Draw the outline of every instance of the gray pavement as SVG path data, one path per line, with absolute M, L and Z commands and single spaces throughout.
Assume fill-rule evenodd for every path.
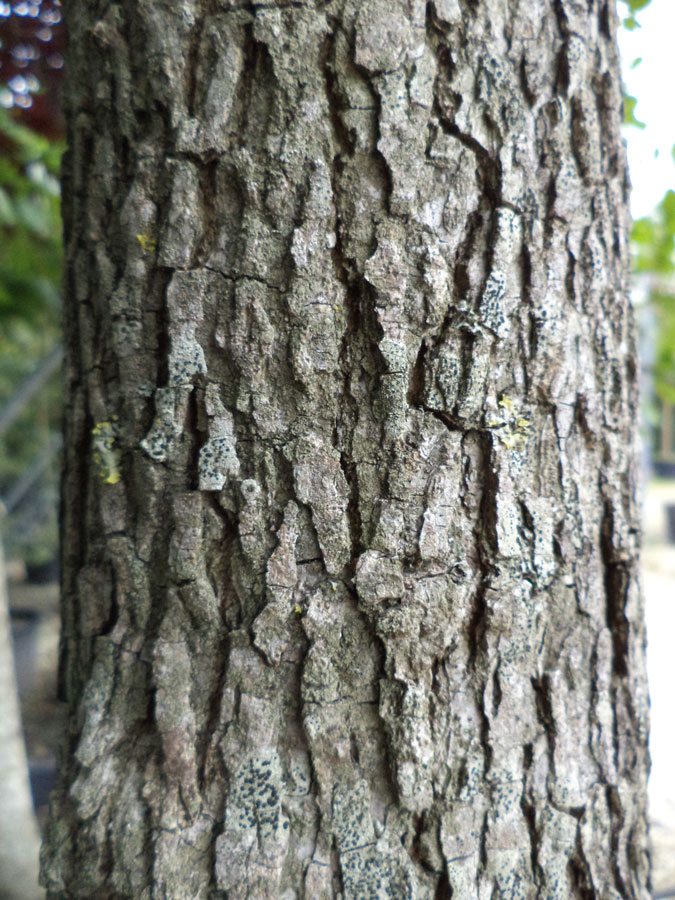
M 653 885 L 655 894 L 675 887 L 675 767 L 672 762 L 675 751 L 675 718 L 673 704 L 675 690 L 675 546 L 667 543 L 665 508 L 666 504 L 675 504 L 675 481 L 653 480 L 646 486 L 644 501 L 644 543 L 642 552 L 648 648 L 647 659 L 651 701 L 650 749 L 652 764 L 649 786 L 649 796 L 653 859 Z

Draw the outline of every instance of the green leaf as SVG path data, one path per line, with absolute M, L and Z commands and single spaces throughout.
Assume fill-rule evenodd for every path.
M 645 217 L 635 221 L 633 225 L 632 237 L 633 241 L 639 244 L 651 244 L 654 240 L 654 225 L 651 219 L 647 217 Z
M 630 10 L 633 14 L 648 6 L 651 0 L 627 0 L 628 4 Z M 623 1 L 626 2 L 626 0 Z
M 625 94 L 623 100 L 624 118 L 623 120 L 625 125 L 630 125 L 642 129 L 646 127 L 645 123 L 638 120 L 635 116 L 635 108 L 637 104 L 637 99 L 631 95 Z
M 16 224 L 16 217 L 14 213 L 12 201 L 11 200 L 4 188 L 0 187 L 0 226 L 12 226 Z
M 635 254 L 634 267 L 637 272 L 652 272 L 668 276 L 675 271 L 675 191 L 668 190 L 652 216 L 644 217 L 634 223 L 632 236 Z

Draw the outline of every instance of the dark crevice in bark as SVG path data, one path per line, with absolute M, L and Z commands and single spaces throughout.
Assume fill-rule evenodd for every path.
M 197 167 L 199 181 L 201 234 L 200 239 L 196 241 L 191 266 L 196 268 L 205 262 L 209 257 L 217 241 L 220 228 L 219 213 L 215 206 L 215 200 L 218 195 L 217 184 L 219 159 L 212 159 L 208 161 L 199 160 Z
M 459 0 L 461 6 L 473 17 L 477 17 L 480 9 L 480 0 Z
M 358 477 L 355 463 L 351 455 L 351 444 L 354 425 L 357 417 L 356 401 L 351 392 L 351 379 L 354 375 L 354 338 L 361 333 L 361 293 L 356 282 L 349 275 L 349 265 L 343 253 L 341 234 L 341 226 L 339 221 L 336 225 L 336 244 L 333 250 L 333 259 L 338 278 L 345 286 L 344 298 L 347 311 L 347 320 L 339 351 L 339 363 L 343 381 L 342 397 L 343 404 L 339 412 L 339 420 L 334 431 L 334 446 L 340 450 L 340 463 L 349 491 L 347 514 L 351 543 L 351 573 L 362 550 L 361 537 L 361 521 L 359 503 Z
M 363 621 L 372 646 L 376 654 L 376 668 L 377 676 L 375 680 L 377 695 L 375 703 L 378 711 L 377 720 L 378 741 L 381 752 L 382 771 L 386 776 L 387 787 L 391 798 L 399 798 L 399 794 L 395 770 L 395 751 L 392 746 L 389 736 L 391 726 L 382 715 L 382 709 L 380 692 L 383 681 L 396 681 L 388 667 L 387 650 L 387 644 L 379 634 L 377 630 L 377 623 L 371 615 L 362 612 Z M 349 587 L 350 593 L 357 608 L 361 609 L 356 589 Z
M 484 574 L 486 578 L 492 567 L 491 562 L 494 558 L 497 546 L 497 536 L 496 503 L 499 486 L 491 464 L 493 455 L 495 451 L 492 446 L 493 437 L 489 432 L 477 431 L 481 438 L 481 471 L 483 480 L 479 514 L 477 524 L 476 542 L 481 556 L 481 562 Z
M 446 36 L 447 26 L 441 18 L 438 13 L 434 0 L 427 0 L 425 11 L 425 29 L 428 43 L 433 46 L 438 40 L 443 40 Z
M 611 41 L 613 39 L 611 23 L 611 16 L 617 14 L 610 11 L 609 3 L 604 2 L 599 10 L 599 28 L 600 32 L 606 39 Z
M 459 246 L 455 256 L 455 264 L 452 271 L 454 295 L 459 298 L 470 297 L 471 284 L 468 272 L 469 263 L 473 254 L 476 250 L 484 233 L 485 221 L 481 210 L 476 210 L 468 216 L 464 238 Z M 453 311 L 451 307 L 440 330 L 440 336 L 444 335 L 452 320 Z
M 425 341 L 423 340 L 420 345 L 416 360 L 411 370 L 410 375 L 407 397 L 408 404 L 412 407 L 417 408 L 423 408 L 425 397 L 425 360 L 427 353 L 427 346 Z
M 480 865 L 483 870 L 487 869 L 488 861 L 488 857 L 487 840 L 489 832 L 489 812 L 486 811 L 483 816 L 483 820 L 481 824 L 481 830 L 479 842 L 479 857 Z M 494 890 L 491 896 L 494 898 Z M 487 772 L 489 767 L 485 767 Z
M 565 279 L 566 295 L 571 305 L 575 307 L 576 289 L 575 285 L 576 279 L 577 262 L 575 257 L 571 250 L 568 250 L 567 255 L 567 264 L 565 274 Z
M 264 138 L 271 109 L 275 79 L 272 57 L 266 45 L 256 40 L 252 21 L 244 25 L 243 53 L 244 59 L 240 79 L 234 94 L 234 101 L 232 109 L 230 134 L 239 138 L 237 146 L 241 147 L 250 146 L 258 148 L 264 145 Z M 256 119 L 251 117 L 254 110 L 256 114 Z
M 359 501 L 359 485 L 356 465 L 347 453 L 343 452 L 340 456 L 340 465 L 349 489 L 349 498 L 347 508 L 347 518 L 350 535 L 351 547 L 351 557 L 349 567 L 349 579 L 353 578 L 356 565 L 363 550 L 362 531 L 362 525 Z
M 532 686 L 534 691 L 537 716 L 543 727 L 547 738 L 550 759 L 553 759 L 554 753 L 556 730 L 551 698 L 551 686 L 549 676 L 545 673 L 543 676 L 531 679 Z
M 412 861 L 424 872 L 432 876 L 437 876 L 439 870 L 431 865 L 427 858 L 424 843 L 438 831 L 438 818 L 435 810 L 430 810 L 413 814 L 411 823 L 412 827 L 411 832 L 410 847 L 406 848 Z
M 106 569 L 108 570 L 110 579 L 109 606 L 108 614 L 102 624 L 100 632 L 101 636 L 110 635 L 112 632 L 119 618 L 120 611 L 117 596 L 117 581 L 115 567 L 110 561 L 107 561 Z
M 422 409 L 441 422 L 448 431 L 455 432 L 462 431 L 463 427 L 461 422 L 449 413 L 423 405 Z
M 156 355 L 157 366 L 156 373 L 156 386 L 166 386 L 169 381 L 169 356 L 171 348 L 170 327 L 170 316 L 167 303 L 167 293 L 169 284 L 173 275 L 173 269 L 157 267 L 152 293 L 159 298 L 160 303 L 156 316 L 156 344 L 157 348 Z M 148 411 L 147 431 L 150 427 L 155 414 L 154 407 Z
M 530 865 L 533 879 L 538 882 L 540 875 L 540 868 L 538 858 L 538 851 L 540 844 L 540 838 L 537 831 L 536 822 L 536 806 L 532 803 L 530 791 L 528 786 L 533 760 L 533 744 L 528 744 L 523 747 L 523 788 L 520 803 L 521 809 L 526 825 L 529 839 L 530 851 Z
M 522 299 L 528 306 L 532 306 L 532 298 L 533 286 L 532 282 L 533 272 L 531 254 L 526 242 L 527 241 L 523 241 L 519 258 L 520 266 L 521 281 Z
M 461 131 L 455 123 L 451 121 L 435 99 L 433 108 L 433 112 L 436 116 L 444 132 L 456 138 L 475 155 L 478 169 L 482 177 L 482 189 L 483 197 L 494 207 L 501 204 L 501 167 L 499 161 L 493 158 L 488 149 L 471 135 Z
M 148 885 L 152 885 L 153 879 L 154 857 L 154 841 L 155 837 L 154 828 L 154 818 L 153 811 L 149 803 L 141 796 L 139 799 L 143 824 L 143 833 L 142 860 L 138 865 L 143 865 L 145 876 L 145 880 Z
M 494 748 L 492 744 L 491 737 L 490 721 L 485 706 L 485 698 L 487 686 L 483 681 L 479 690 L 475 692 L 477 706 L 480 717 L 479 733 L 484 762 L 484 774 L 487 775 L 491 768 L 494 755 Z M 487 832 L 489 829 L 487 811 L 483 826 L 483 832 L 481 842 L 481 856 L 487 853 L 486 844 Z M 482 679 L 484 675 L 480 674 L 477 678 Z M 487 665 L 483 656 L 483 666 Z
M 357 272 L 353 260 L 349 259 L 344 249 L 345 230 L 350 226 L 341 219 L 341 176 L 345 159 L 354 153 L 354 139 L 344 124 L 342 115 L 343 107 L 339 82 L 333 68 L 334 62 L 336 33 L 339 23 L 334 21 L 332 33 L 325 38 L 321 50 L 321 68 L 324 78 L 325 90 L 334 142 L 334 153 L 331 168 L 331 182 L 336 213 L 335 230 L 335 243 L 331 253 L 338 281 L 344 286 L 344 300 L 347 312 L 347 319 L 339 350 L 339 367 L 342 374 L 342 403 L 333 436 L 333 444 L 340 452 L 340 463 L 349 491 L 347 518 L 350 535 L 351 553 L 349 579 L 353 578 L 354 568 L 362 550 L 362 525 L 359 498 L 359 484 L 357 468 L 352 456 L 353 429 L 358 416 L 357 401 L 352 393 L 351 379 L 355 377 L 356 354 L 354 341 L 366 335 L 367 327 L 362 311 L 362 303 L 367 295 L 367 287 Z M 375 98 L 375 94 L 363 71 L 359 73 Z
M 518 342 L 523 383 L 525 398 L 530 396 L 532 385 L 532 379 L 530 369 L 528 365 L 528 353 L 530 345 L 529 324 L 529 318 L 525 320 L 525 327 L 520 329 L 518 335 Z
M 565 37 L 568 35 L 569 29 L 568 18 L 562 0 L 553 0 L 553 10 L 557 23 L 559 32 L 561 36 Z
M 592 879 L 586 863 L 581 840 L 581 829 L 578 829 L 577 834 L 576 856 L 570 859 L 568 865 L 568 869 L 570 884 L 575 896 L 580 900 L 597 900 L 597 895 L 595 891 L 592 887 Z
M 206 19 L 202 16 L 196 20 L 195 24 L 191 30 L 186 61 L 186 103 L 188 115 L 194 116 L 199 85 L 197 74 L 202 38 Z
M 205 793 L 208 787 L 207 778 L 207 765 L 210 756 L 220 762 L 220 756 L 214 746 L 214 739 L 220 719 L 222 708 L 222 703 L 228 671 L 230 637 L 228 633 L 223 633 L 214 656 L 214 666 L 216 672 L 209 698 L 203 733 L 197 747 L 197 783 L 201 792 Z
M 538 333 L 540 326 L 540 324 L 533 312 L 529 312 L 528 315 L 529 324 L 528 331 L 528 352 L 530 360 L 536 360 L 538 349 Z
M 344 104 L 340 94 L 338 80 L 334 71 L 335 30 L 325 38 L 321 51 L 321 67 L 324 76 L 331 126 L 337 148 L 334 153 L 333 164 L 337 164 L 339 160 L 339 154 L 352 157 L 355 147 L 354 137 L 345 126 L 342 115 Z M 338 27 L 334 23 L 334 28 Z
M 447 865 L 445 862 L 443 871 L 439 877 L 435 893 L 434 894 L 434 900 L 451 900 L 452 896 L 452 891 L 450 885 L 447 869 Z
M 342 398 L 343 404 L 339 412 L 339 420 L 334 431 L 334 446 L 340 450 L 340 463 L 349 491 L 347 514 L 351 543 L 351 577 L 362 548 L 358 477 L 355 463 L 351 455 L 351 444 L 354 424 L 358 415 L 355 399 L 352 395 L 350 383 L 354 374 L 354 349 L 353 340 L 361 331 L 361 293 L 356 283 L 349 275 L 348 263 L 343 253 L 339 222 L 336 226 L 336 244 L 333 250 L 333 259 L 339 280 L 345 285 L 344 299 L 347 310 L 347 320 L 339 351 L 339 363 L 343 380 Z
M 480 584 L 474 596 L 471 613 L 467 625 L 467 642 L 469 650 L 468 666 L 476 668 L 479 657 L 485 649 L 485 637 L 487 629 L 487 614 L 486 593 L 488 589 L 484 578 Z
M 634 892 L 629 889 L 622 876 L 619 865 L 619 860 L 621 856 L 619 843 L 622 838 L 624 819 L 624 812 L 619 792 L 615 785 L 607 785 L 606 790 L 607 804 L 611 812 L 610 820 L 611 824 L 611 867 L 616 889 L 621 897 L 629 897 L 634 896 Z
M 596 444 L 596 436 L 592 428 L 590 427 L 589 422 L 587 399 L 584 395 L 577 395 L 574 407 L 574 421 L 589 447 L 594 447 Z
M 562 46 L 557 57 L 557 68 L 554 86 L 555 93 L 564 97 L 568 94 L 570 82 L 570 73 L 568 55 L 568 44 L 566 41 Z
M 586 117 L 579 98 L 575 96 L 571 100 L 571 147 L 576 165 L 586 185 L 590 185 L 590 173 L 588 165 L 589 153 L 587 126 Z
M 625 610 L 630 578 L 630 569 L 628 563 L 614 559 L 613 542 L 613 513 L 610 505 L 606 502 L 601 531 L 602 552 L 605 574 L 606 616 L 607 626 L 611 633 L 613 644 L 613 673 L 620 679 L 625 678 L 628 673 L 629 641 L 630 627 Z
M 532 109 L 537 101 L 538 99 L 537 95 L 530 90 L 527 75 L 527 61 L 525 57 L 521 56 L 518 68 L 519 85 L 520 85 L 521 92 L 526 101 L 527 105 Z
M 547 243 L 550 242 L 551 238 L 554 233 L 556 224 L 558 219 L 554 211 L 557 197 L 556 182 L 556 177 L 557 173 L 552 173 L 548 181 L 545 194 L 546 204 L 545 220 L 544 224 L 545 232 L 545 239 Z
M 189 393 L 188 397 L 185 427 L 185 434 L 188 444 L 185 477 L 186 475 L 186 490 L 195 491 L 199 489 L 199 452 L 208 439 L 208 430 L 204 431 L 198 427 L 202 421 L 203 390 L 195 385 Z
M 499 710 L 502 698 L 502 693 L 499 675 L 499 664 L 497 664 L 492 676 L 492 715 L 496 716 Z
M 603 153 L 601 159 L 603 175 L 612 177 L 616 172 L 618 164 L 618 159 L 613 138 L 617 122 L 620 122 L 621 97 L 614 95 L 614 86 L 609 72 L 594 75 L 592 80 L 594 97 L 600 125 L 600 141 Z

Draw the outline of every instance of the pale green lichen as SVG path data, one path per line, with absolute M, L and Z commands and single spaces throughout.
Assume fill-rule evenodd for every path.
M 256 832 L 262 844 L 279 839 L 279 833 L 289 827 L 283 816 L 281 805 L 283 784 L 280 759 L 276 751 L 268 751 L 247 760 L 241 764 L 234 777 L 234 785 L 227 813 L 227 827 L 238 833 L 251 831 Z
M 171 348 L 168 362 L 169 384 L 178 387 L 192 388 L 196 377 L 207 375 L 207 367 L 203 348 L 195 338 L 195 323 L 183 323 L 180 332 L 171 337 Z
M 113 485 L 119 482 L 121 478 L 120 463 L 120 451 L 116 445 L 118 430 L 114 421 L 102 421 L 94 425 L 91 431 L 94 450 L 93 458 L 99 477 L 107 484 Z
M 136 238 L 142 249 L 145 253 L 152 254 L 155 252 L 157 244 L 155 237 L 149 232 L 136 234 Z
M 154 394 L 156 417 L 148 434 L 140 441 L 140 446 L 149 457 L 158 462 L 163 462 L 169 457 L 174 441 L 182 434 L 181 413 L 181 408 L 184 404 L 183 392 L 178 393 L 172 388 L 157 388 Z
M 336 786 L 333 796 L 332 812 L 345 900 L 415 900 L 415 885 L 411 874 L 388 846 L 384 831 L 380 828 L 381 836 L 377 839 L 370 807 L 370 792 L 366 781 L 360 780 L 352 787 Z
M 228 479 L 239 475 L 240 465 L 236 450 L 232 415 L 224 409 L 223 414 L 210 419 L 209 431 L 210 435 L 208 440 L 199 453 L 199 489 L 207 491 L 221 491 Z
M 509 396 L 505 395 L 499 400 L 499 410 L 488 419 L 487 427 L 495 432 L 500 442 L 509 450 L 521 450 L 526 446 L 530 433 L 531 422 L 521 411 L 520 405 Z
M 406 344 L 402 341 L 386 337 L 379 342 L 379 349 L 385 361 L 387 369 L 382 376 L 382 391 L 381 402 L 385 423 L 385 430 L 388 435 L 394 437 L 401 434 L 405 429 L 406 418 L 408 406 L 407 398 L 408 382 L 408 365 Z
M 509 316 L 514 305 L 518 289 L 521 230 L 520 216 L 508 207 L 499 207 L 496 212 L 496 233 L 492 256 L 492 266 L 484 286 L 479 313 L 482 322 L 499 338 L 506 338 L 510 329 Z
M 244 759 L 232 775 L 230 795 L 226 806 L 223 832 L 216 842 L 216 878 L 219 889 L 228 891 L 228 895 L 238 899 L 250 896 L 249 889 L 260 889 L 263 883 L 276 894 L 290 835 L 290 823 L 283 807 L 285 787 L 280 756 L 274 749 L 262 749 Z

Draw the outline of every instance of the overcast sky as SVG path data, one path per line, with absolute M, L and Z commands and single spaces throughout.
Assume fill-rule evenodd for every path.
M 675 190 L 675 163 L 672 152 L 675 141 L 675 80 L 673 76 L 675 61 L 675 0 L 651 0 L 650 5 L 636 15 L 642 27 L 632 32 L 621 28 L 620 41 L 623 58 L 623 75 L 627 93 L 638 98 L 634 116 L 647 124 L 643 131 L 633 127 L 625 129 L 633 189 L 631 206 L 634 219 L 649 214 L 668 189 Z M 626 8 L 623 3 L 618 3 L 619 11 L 623 15 Z M 631 63 L 638 58 L 642 60 L 635 68 L 631 68 Z

